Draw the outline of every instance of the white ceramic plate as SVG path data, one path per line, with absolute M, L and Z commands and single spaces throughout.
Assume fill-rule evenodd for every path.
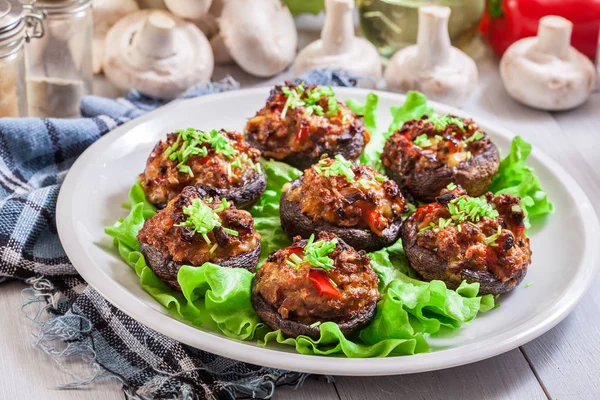
M 556 163 L 538 150 L 534 150 L 528 162 L 536 170 L 557 211 L 538 229 L 534 229 L 531 235 L 533 262 L 524 283 L 535 282 L 530 288 L 523 285 L 499 299 L 502 306 L 480 316 L 453 335 L 429 340 L 433 347 L 430 353 L 410 356 L 369 359 L 354 359 L 300 355 L 291 347 L 280 345 L 263 347 L 251 342 L 236 341 L 214 332 L 207 332 L 174 318 L 143 290 L 134 271 L 119 258 L 112 244 L 112 240 L 103 233 L 105 227 L 127 213 L 119 205 L 127 199 L 127 193 L 144 167 L 146 158 L 157 141 L 173 130 L 191 126 L 202 129 L 223 128 L 242 131 L 247 119 L 260 109 L 268 96 L 267 87 L 207 96 L 173 103 L 117 128 L 90 147 L 76 162 L 66 178 L 58 199 L 57 221 L 60 237 L 68 256 L 84 279 L 116 306 L 140 322 L 161 333 L 200 349 L 242 361 L 273 367 L 312 373 L 340 375 L 380 375 L 412 373 L 445 368 L 473 362 L 508 351 L 533 339 L 556 325 L 571 311 L 591 284 L 598 265 L 599 230 L 598 221 L 590 202 L 572 178 Z M 391 121 L 388 109 L 405 101 L 402 95 L 380 92 L 379 123 L 387 127 Z M 481 127 L 487 131 L 498 146 L 506 152 L 510 147 L 511 133 L 474 117 Z M 341 99 L 351 97 L 363 101 L 368 91 L 339 87 L 336 92 Z M 432 102 L 438 113 L 452 112 L 459 115 L 464 113 Z

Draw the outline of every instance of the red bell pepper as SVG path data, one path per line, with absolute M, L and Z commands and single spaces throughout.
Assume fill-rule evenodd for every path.
M 502 55 L 511 44 L 520 39 L 536 35 L 540 18 L 547 15 L 554 15 L 563 17 L 571 21 L 574 25 L 571 43 L 578 50 L 593 60 L 595 59 L 599 39 L 600 21 L 600 0 L 487 0 L 486 12 L 481 24 L 481 31 L 485 36 L 490 46 L 496 54 Z
M 341 294 L 337 288 L 333 284 L 329 279 L 325 271 L 320 269 L 309 269 L 309 279 L 317 289 L 319 293 L 333 297 L 339 297 Z

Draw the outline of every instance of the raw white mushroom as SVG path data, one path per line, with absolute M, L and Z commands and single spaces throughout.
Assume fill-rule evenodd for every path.
M 509 47 L 503 56 L 500 65 L 500 69 L 502 80 L 506 89 L 511 96 L 518 101 L 529 106 L 546 110 L 563 110 L 576 107 L 586 101 L 595 85 L 595 71 L 592 62 L 585 56 L 570 45 L 573 23 L 559 16 L 546 16 L 540 20 L 537 36 L 523 39 L 516 42 Z
M 325 0 L 326 17 L 321 34 L 321 39 L 312 42 L 299 53 L 294 63 L 294 74 L 299 75 L 313 68 L 343 68 L 359 76 L 370 78 L 374 81 L 361 81 L 361 85 L 374 87 L 381 78 L 382 74 L 382 65 L 378 51 L 368 40 L 355 36 L 353 18 L 354 0 Z
M 104 55 L 104 46 L 106 34 L 113 25 L 120 19 L 126 15 L 140 9 L 134 0 L 94 0 L 93 5 L 93 20 L 94 24 L 93 51 L 92 61 L 94 74 L 102 72 L 102 63 Z
M 208 13 L 209 9 L 211 6 L 212 0 L 164 0 L 166 6 L 168 10 L 178 17 L 186 19 L 195 20 L 199 19 Z
M 141 10 L 122 19 L 112 27 L 107 36 L 107 43 L 104 64 L 105 76 L 120 90 L 136 89 L 147 96 L 168 99 L 174 98 L 195 83 L 209 81 L 214 67 L 213 57 L 209 42 L 201 31 L 195 26 L 165 11 L 157 10 Z
M 210 42 L 216 64 L 220 65 L 229 64 L 234 61 L 225 44 L 223 38 L 220 34 L 215 34 L 210 40 Z
M 454 106 L 459 107 L 465 102 L 476 86 L 478 79 L 478 72 L 475 62 L 463 52 L 451 45 L 448 29 L 448 21 L 451 11 L 449 7 L 435 6 L 419 7 L 419 22 L 417 38 L 417 44 L 398 51 L 390 60 L 384 76 L 388 90 L 404 92 L 411 90 L 417 90 L 425 94 L 428 98 Z
M 286 69 L 292 62 L 296 53 L 297 41 L 297 33 L 292 15 L 286 6 L 279 0 L 237 0 L 225 2 L 219 21 L 221 35 L 224 43 L 231 56 L 242 69 L 251 74 L 260 77 L 267 77 L 275 75 Z

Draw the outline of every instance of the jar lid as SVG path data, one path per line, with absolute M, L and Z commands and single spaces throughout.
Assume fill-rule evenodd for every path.
M 22 4 L 17 0 L 0 0 L 0 40 L 3 40 L 13 36 L 21 32 L 24 26 L 24 9 Z
M 73 13 L 78 12 L 87 8 L 92 5 L 92 0 L 39 0 L 35 2 L 37 8 L 44 11 L 49 14 L 54 14 Z

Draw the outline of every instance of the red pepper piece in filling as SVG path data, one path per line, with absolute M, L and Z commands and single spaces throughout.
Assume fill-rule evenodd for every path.
M 291 247 L 289 248 L 288 249 L 288 253 L 289 255 L 294 254 L 301 254 L 303 253 L 303 249 L 299 247 Z
M 339 297 L 341 294 L 338 289 L 334 286 L 327 276 L 326 271 L 319 269 L 310 269 L 309 274 L 309 278 L 312 284 L 315 286 L 319 293 L 333 297 Z
M 309 129 L 308 125 L 302 124 L 301 124 L 296 134 L 296 140 L 297 142 L 301 142 L 308 138 L 309 136 Z
M 381 213 L 376 209 L 372 207 L 363 207 L 363 213 L 364 219 L 369 228 L 376 233 L 381 233 L 380 222 Z

